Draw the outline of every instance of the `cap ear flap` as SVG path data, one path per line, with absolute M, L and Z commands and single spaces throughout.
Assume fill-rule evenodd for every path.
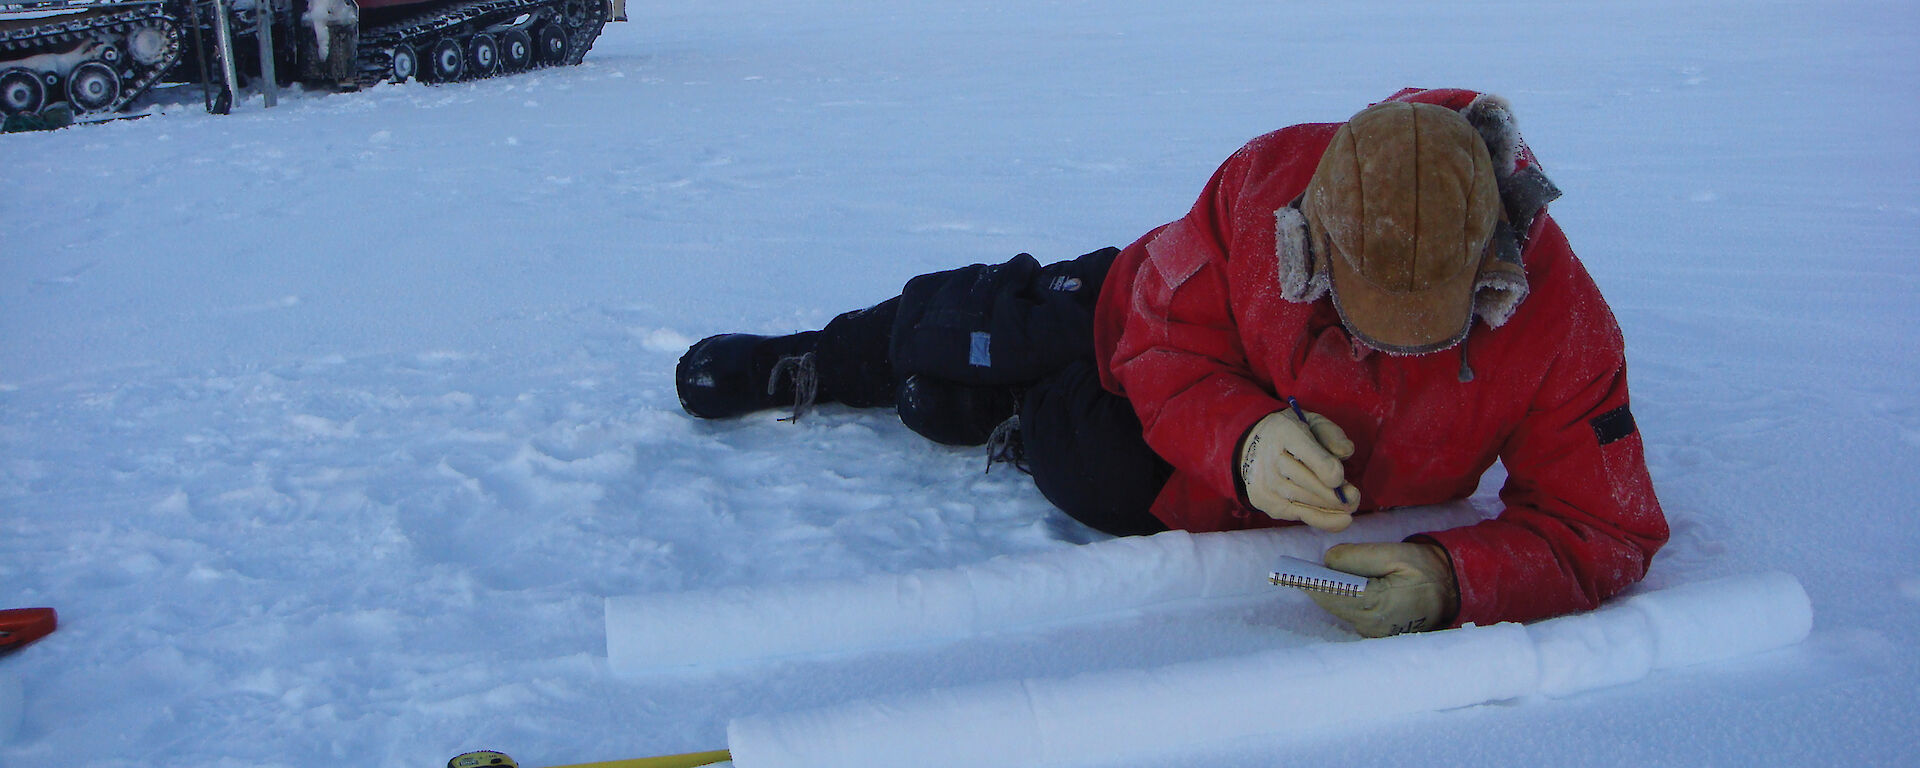
M 1325 269 L 1317 260 L 1307 219 L 1299 207 L 1301 201 L 1295 200 L 1292 204 L 1278 209 L 1275 214 L 1276 224 L 1275 236 L 1277 280 L 1282 298 L 1288 302 L 1303 303 L 1315 301 L 1328 293 L 1330 285 Z
M 1499 328 L 1506 323 L 1529 293 L 1529 285 L 1521 260 L 1521 251 L 1518 239 L 1511 224 L 1503 219 L 1497 225 L 1478 270 L 1475 285 L 1474 313 L 1491 328 Z
M 1474 128 L 1488 148 L 1497 178 L 1504 179 L 1513 174 L 1519 162 L 1520 142 L 1510 107 L 1506 100 L 1492 94 L 1481 94 L 1461 111 L 1462 117 Z
M 1510 106 L 1506 100 L 1493 94 L 1481 94 L 1461 111 L 1462 116 L 1478 132 L 1489 151 L 1492 160 L 1505 214 L 1512 223 L 1515 235 L 1523 248 L 1530 225 L 1541 209 L 1561 196 L 1562 192 L 1545 175 L 1520 138 Z

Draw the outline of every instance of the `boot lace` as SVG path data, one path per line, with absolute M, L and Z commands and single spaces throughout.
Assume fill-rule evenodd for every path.
M 1029 475 L 1033 474 L 1027 464 L 1023 441 L 1021 436 L 1019 415 L 1015 415 L 1005 420 L 995 427 L 988 439 L 986 473 L 990 474 L 993 465 L 999 463 L 1011 464 L 1016 470 Z
M 814 352 L 808 352 L 800 355 L 782 357 L 773 368 L 767 384 L 767 392 L 770 397 L 775 394 L 784 377 L 790 378 L 794 394 L 793 414 L 779 421 L 793 423 L 812 410 L 818 394 L 818 382 Z

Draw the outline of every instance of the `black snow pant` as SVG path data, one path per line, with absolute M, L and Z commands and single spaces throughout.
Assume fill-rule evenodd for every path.
M 1108 248 L 1043 267 L 1028 253 L 997 265 L 976 265 L 915 277 L 895 299 L 835 318 L 819 335 L 821 387 L 849 405 L 896 405 L 904 423 L 938 440 L 921 426 L 931 419 L 910 409 L 923 405 L 919 398 L 895 397 L 910 381 L 1004 395 L 1008 410 L 1018 414 L 1020 450 L 1038 489 L 1052 504 L 1087 526 L 1114 535 L 1144 535 L 1167 529 L 1148 510 L 1173 471 L 1144 441 L 1143 429 L 1129 402 L 1101 387 L 1093 349 L 1094 306 L 1118 249 Z

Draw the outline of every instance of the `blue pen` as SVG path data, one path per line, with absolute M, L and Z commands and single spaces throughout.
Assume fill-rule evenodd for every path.
M 1299 420 L 1304 424 L 1310 425 L 1303 410 L 1299 404 L 1296 398 L 1291 395 L 1287 397 L 1286 401 Z M 1333 488 L 1334 492 L 1341 503 L 1343 504 L 1347 503 L 1347 499 L 1342 488 Z

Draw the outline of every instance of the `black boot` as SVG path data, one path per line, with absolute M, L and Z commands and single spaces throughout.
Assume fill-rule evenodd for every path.
M 917 433 L 933 441 L 948 445 L 975 446 L 986 444 L 997 426 L 1016 413 L 1020 402 L 1018 393 L 1011 387 L 973 387 L 922 376 L 909 376 L 901 385 L 895 399 L 897 412 L 903 423 Z
M 676 372 L 676 386 L 683 408 L 692 415 L 710 419 L 729 418 L 776 407 L 793 407 L 795 420 L 816 403 L 838 402 L 852 407 L 892 406 L 897 386 L 888 353 L 898 298 L 868 308 L 835 316 L 822 330 L 775 337 L 741 334 L 712 336 L 695 344 L 680 360 Z
M 814 403 L 831 399 L 821 397 L 815 378 L 815 353 L 819 332 L 807 332 L 785 336 L 773 337 L 744 334 L 728 334 L 709 337 L 693 345 L 677 363 L 676 388 L 683 408 L 694 416 L 711 419 L 730 418 L 756 411 L 788 406 L 796 407 L 796 415 Z

